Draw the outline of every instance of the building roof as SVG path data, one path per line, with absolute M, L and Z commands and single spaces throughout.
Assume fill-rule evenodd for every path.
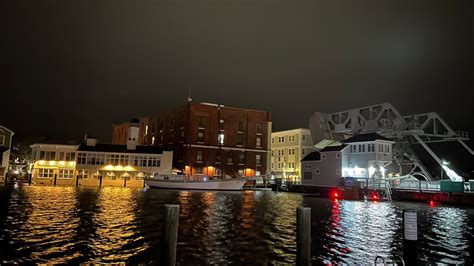
M 343 141 L 345 143 L 364 142 L 366 142 L 378 140 L 384 140 L 388 141 L 390 140 L 376 133 L 366 133 L 368 134 L 364 134 L 356 135 Z
M 14 135 L 14 132 L 13 131 L 9 129 L 4 126 L 0 125 L 0 129 L 2 129 L 8 131 L 13 135 Z
M 310 153 L 304 157 L 301 161 L 316 161 L 321 159 L 320 157 L 320 153 L 316 151 L 314 151 Z
M 83 143 L 79 146 L 78 151 L 110 152 L 121 153 L 127 153 L 150 154 L 162 154 L 164 150 L 160 147 L 150 146 L 136 146 L 136 150 L 131 150 L 127 149 L 127 145 L 105 144 L 97 144 L 94 146 L 89 146 Z
M 272 135 L 275 134 L 283 134 L 292 132 L 303 131 L 310 132 L 310 129 L 306 128 L 293 128 L 295 129 L 291 129 L 279 131 L 274 131 L 273 130 Z
M 322 152 L 329 152 L 340 151 L 344 149 L 344 148 L 348 146 L 349 145 L 341 144 L 343 145 L 335 146 L 328 146 L 319 151 Z

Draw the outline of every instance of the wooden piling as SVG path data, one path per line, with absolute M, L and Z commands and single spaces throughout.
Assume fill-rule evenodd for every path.
M 403 257 L 406 265 L 418 265 L 417 261 L 418 253 L 417 249 L 418 247 L 418 235 L 417 216 L 417 212 L 414 210 L 408 209 L 403 211 Z
M 53 182 L 54 186 L 56 186 L 57 180 L 57 174 L 54 174 L 54 182 L 53 180 L 54 184 Z
M 311 209 L 306 207 L 298 207 L 297 210 L 297 258 L 296 265 L 311 265 L 310 261 L 311 253 Z
M 166 204 L 165 207 L 163 226 L 162 239 L 162 252 L 161 261 L 160 265 L 174 266 L 176 263 L 177 239 L 178 235 L 179 215 L 179 205 Z

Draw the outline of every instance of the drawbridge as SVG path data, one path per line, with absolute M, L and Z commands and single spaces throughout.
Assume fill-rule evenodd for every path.
M 465 143 L 470 139 L 467 132 L 454 131 L 441 116 L 434 112 L 402 116 L 396 108 L 388 102 L 375 105 L 357 108 L 330 114 L 316 112 L 311 116 L 309 125 L 314 143 L 318 143 L 323 140 L 332 140 L 341 141 L 356 134 L 377 133 L 396 142 L 393 148 L 393 165 L 397 165 L 399 174 L 403 176 L 415 177 L 416 179 L 430 181 L 442 179 L 443 174 L 453 181 L 463 181 L 462 177 L 454 170 L 449 168 L 447 162 L 441 159 L 429 145 L 430 143 L 457 142 L 474 157 L 474 151 Z M 441 176 L 435 175 L 429 171 L 413 148 L 418 145 L 441 167 Z

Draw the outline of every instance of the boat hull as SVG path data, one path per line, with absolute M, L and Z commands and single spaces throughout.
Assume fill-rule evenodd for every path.
M 246 181 L 245 179 L 237 179 L 221 180 L 199 181 L 173 181 L 167 180 L 149 179 L 145 179 L 145 184 L 150 187 L 153 188 L 177 189 L 182 190 L 241 190 L 243 186 Z

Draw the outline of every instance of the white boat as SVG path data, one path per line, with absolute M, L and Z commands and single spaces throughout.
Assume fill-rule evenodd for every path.
M 153 188 L 179 189 L 182 190 L 241 190 L 246 181 L 246 178 L 239 178 L 223 179 L 209 180 L 206 178 L 194 179 L 186 180 L 182 177 L 167 178 L 160 177 L 156 178 L 145 178 L 145 183 L 148 187 Z

